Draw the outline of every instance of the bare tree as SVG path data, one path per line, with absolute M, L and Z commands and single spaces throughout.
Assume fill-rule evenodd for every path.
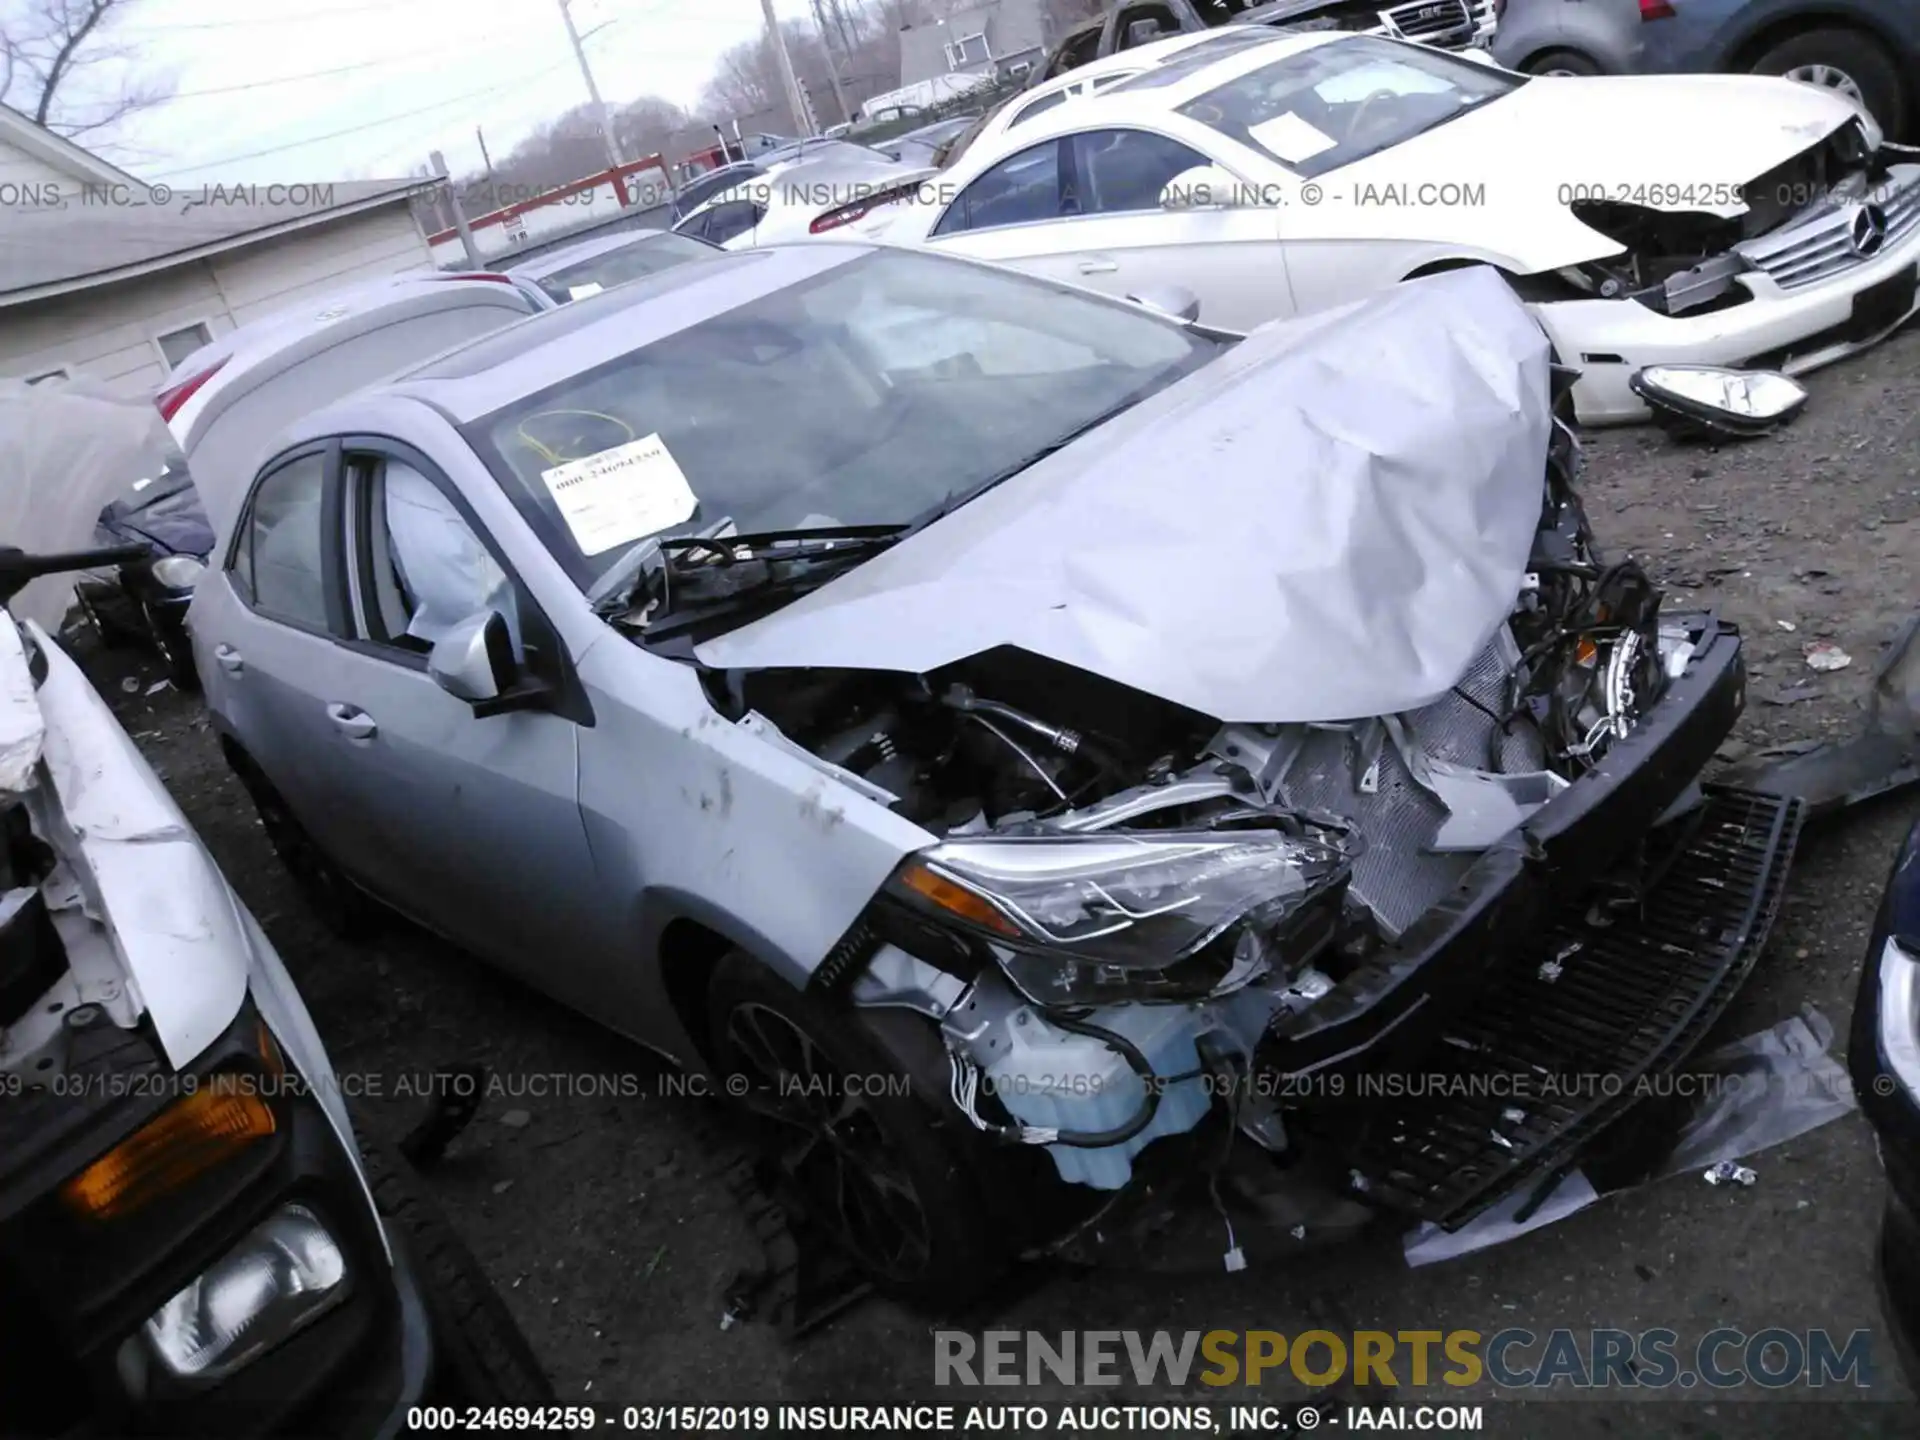
M 131 77 L 126 70 L 137 58 L 132 46 L 114 41 L 112 29 L 134 0 L 22 0 L 0 9 L 0 99 L 49 129 L 73 139 L 106 129 L 129 116 L 163 102 L 172 92 L 172 83 Z

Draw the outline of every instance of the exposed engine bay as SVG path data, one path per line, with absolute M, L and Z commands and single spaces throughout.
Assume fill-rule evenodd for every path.
M 1593 194 L 1577 194 L 1568 207 L 1580 222 L 1626 247 L 1624 253 L 1533 279 L 1537 285 L 1555 280 L 1566 289 L 1529 298 L 1629 298 L 1663 314 L 1704 313 L 1745 302 L 1752 295 L 1735 277 L 1753 270 L 1772 274 L 1787 288 L 1830 272 L 1802 277 L 1796 269 L 1780 270 L 1775 262 L 1806 246 L 1821 252 L 1822 263 L 1837 266 L 1864 257 L 1828 252 L 1826 231 L 1868 203 L 1889 211 L 1890 228 L 1899 228 L 1909 207 L 1920 207 L 1920 166 L 1909 163 L 1920 156 L 1895 145 L 1875 148 L 1859 122 L 1842 127 L 1777 166 L 1743 184 L 1652 186 L 1592 187 Z M 1734 205 L 1745 207 L 1733 215 L 1713 212 Z
M 1193 1128 L 1277 1014 L 1310 1009 L 1454 888 L 1474 859 L 1596 767 L 1685 667 L 1697 636 L 1660 618 L 1660 594 L 1633 559 L 1609 560 L 1596 546 L 1571 479 L 1577 457 L 1571 433 L 1556 425 L 1541 516 L 1523 586 L 1507 623 L 1448 693 L 1418 711 L 1331 723 L 1227 724 L 1023 650 L 1000 648 L 925 675 L 826 669 L 705 671 L 710 697 L 724 715 L 811 760 L 942 839 L 903 868 L 888 897 L 925 923 L 902 948 L 890 938 L 874 963 L 889 998 L 941 1021 L 952 1066 L 951 1100 L 976 1126 L 1007 1139 L 1049 1146 L 1062 1178 L 1109 1190 L 1128 1183 L 1131 1156 L 1156 1136 Z M 1259 1136 L 1259 1116 L 1242 1116 L 1242 1130 Z

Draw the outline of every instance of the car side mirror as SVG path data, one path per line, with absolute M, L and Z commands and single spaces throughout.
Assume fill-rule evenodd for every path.
M 1130 22 L 1127 26 L 1123 48 L 1132 48 L 1154 42 L 1161 38 L 1163 32 L 1160 22 L 1156 19 L 1143 19 Z
M 468 617 L 449 628 L 433 645 L 428 658 L 428 674 L 442 690 L 469 704 L 478 718 L 516 711 L 544 707 L 551 696 L 550 687 L 525 672 L 514 656 L 507 620 L 499 611 L 490 609 Z
M 1209 164 L 1193 167 L 1176 175 L 1164 185 L 1158 199 L 1162 210 L 1178 211 L 1232 208 L 1246 203 L 1246 184 L 1223 167 Z
M 1128 299 L 1186 324 L 1192 324 L 1198 320 L 1201 307 L 1199 297 L 1189 289 L 1174 285 L 1145 287 L 1128 294 Z

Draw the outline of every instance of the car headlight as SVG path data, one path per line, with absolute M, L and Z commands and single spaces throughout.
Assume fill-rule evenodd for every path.
M 1237 969 L 1257 971 L 1266 955 L 1248 952 L 1316 897 L 1333 891 L 1348 872 L 1349 856 L 1334 843 L 1274 831 L 1004 837 L 944 842 L 910 857 L 893 878 L 893 893 L 924 911 L 934 913 L 993 943 L 1003 968 L 1028 997 L 1044 1002 L 1090 998 L 1097 991 L 1205 993 Z
M 306 1205 L 285 1204 L 155 1312 L 126 1346 L 143 1346 L 148 1357 L 178 1381 L 211 1381 L 227 1376 L 341 1302 L 348 1292 L 348 1272 L 343 1250 L 317 1216 Z
M 1885 941 L 1880 958 L 1879 975 L 1878 1043 L 1887 1064 L 1910 1096 L 1920 1103 L 1920 960 L 1891 937 Z
M 151 573 L 158 582 L 172 589 L 192 589 L 205 570 L 205 566 L 199 559 L 183 555 L 172 555 L 156 561 L 151 568 Z

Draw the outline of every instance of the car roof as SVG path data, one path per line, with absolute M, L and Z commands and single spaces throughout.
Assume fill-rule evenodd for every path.
M 1174 110 L 1226 82 L 1318 46 L 1362 37 L 1340 32 L 1280 33 L 1264 44 L 1227 47 L 1218 58 L 1169 83 L 1133 89 L 1130 80 L 1045 111 L 985 137 L 985 147 L 969 147 L 962 162 L 969 167 L 1000 158 L 1044 140 L 1106 124 L 1143 121 Z M 1139 79 L 1149 78 L 1157 67 L 1145 69 Z M 1069 73 L 1083 76 L 1087 66 Z
M 401 313 L 424 300 L 427 308 L 437 308 L 447 294 L 484 286 L 489 292 L 510 289 L 497 279 L 472 278 L 482 272 L 446 272 L 421 270 L 366 281 L 287 306 L 236 327 L 189 354 L 171 369 L 168 384 L 202 372 L 218 361 L 269 353 L 305 336 L 367 315 Z
M 733 309 L 876 252 L 880 246 L 816 240 L 809 243 L 724 252 L 703 263 L 673 267 L 513 324 L 442 354 L 411 371 L 358 394 L 342 405 L 390 395 L 424 401 L 461 424 Z M 328 410 L 313 416 L 312 433 L 329 433 Z
M 670 233 L 659 228 L 633 228 L 583 240 L 536 256 L 508 268 L 505 273 L 521 279 L 536 281 L 580 262 Z

